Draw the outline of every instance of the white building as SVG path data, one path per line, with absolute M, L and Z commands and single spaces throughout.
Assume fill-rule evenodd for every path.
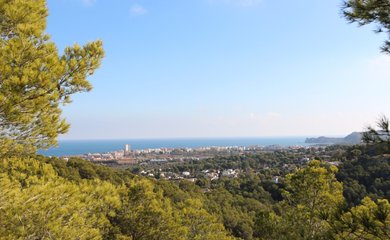
M 222 172 L 222 176 L 229 177 L 237 177 L 237 173 L 238 174 L 236 170 L 230 169 L 226 169 L 228 170 L 223 170 Z
M 130 152 L 131 148 L 129 144 L 125 144 L 124 149 L 124 155 L 128 154 Z

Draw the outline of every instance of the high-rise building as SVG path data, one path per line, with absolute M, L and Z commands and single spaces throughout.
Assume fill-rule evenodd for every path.
M 125 144 L 124 149 L 124 155 L 127 155 L 130 151 L 131 149 L 129 144 Z

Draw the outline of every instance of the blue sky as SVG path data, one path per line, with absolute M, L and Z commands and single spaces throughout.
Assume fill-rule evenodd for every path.
M 380 53 L 379 48 L 386 36 L 373 33 L 374 26 L 358 27 L 354 24 L 348 24 L 341 16 L 340 10 L 341 0 L 282 0 L 278 1 L 266 0 L 111 0 L 48 0 L 49 14 L 47 31 L 62 53 L 63 47 L 77 43 L 81 44 L 98 39 L 103 39 L 106 56 L 99 70 L 89 79 L 95 88 L 91 92 L 79 94 L 73 97 L 73 103 L 64 107 L 63 115 L 72 126 L 68 134 L 60 139 L 170 138 L 179 137 L 243 137 L 345 135 L 353 131 L 360 131 L 366 125 L 374 122 L 381 113 L 387 114 L 390 101 L 388 90 L 390 86 L 390 57 Z

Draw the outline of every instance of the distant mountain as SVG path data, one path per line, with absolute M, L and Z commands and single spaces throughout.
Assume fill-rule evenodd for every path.
M 322 137 L 312 138 L 306 138 L 305 143 L 322 144 L 357 144 L 361 143 L 362 135 L 362 133 L 358 132 L 354 132 L 343 138 L 335 138 L 320 136 Z

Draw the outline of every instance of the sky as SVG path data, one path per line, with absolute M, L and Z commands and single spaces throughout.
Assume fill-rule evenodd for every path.
M 99 39 L 103 40 L 106 55 L 100 68 L 89 79 L 94 87 L 91 92 L 76 94 L 72 103 L 63 107 L 63 116 L 71 125 L 70 131 L 59 139 L 103 139 L 235 137 L 342 136 L 355 131 L 362 131 L 364 127 L 375 122 L 379 115 L 389 113 L 390 57 L 380 52 L 380 47 L 386 36 L 372 33 L 376 26 L 357 27 L 341 17 L 341 0 L 279 0 L 163 0 L 48 0 L 49 13 L 47 31 L 62 54 L 64 47 L 77 43 L 81 45 Z

